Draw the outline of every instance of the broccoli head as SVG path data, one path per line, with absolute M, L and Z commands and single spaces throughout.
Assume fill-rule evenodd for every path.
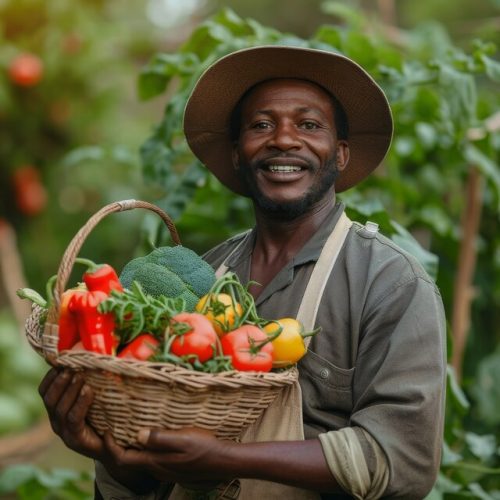
M 120 274 L 120 282 L 124 288 L 130 288 L 134 280 L 139 282 L 145 293 L 157 297 L 161 295 L 170 298 L 182 297 L 186 302 L 186 310 L 194 310 L 199 298 L 207 293 L 215 281 L 214 269 L 192 250 L 179 245 L 174 247 L 159 247 L 146 256 L 133 259 L 125 265 Z
M 149 261 L 164 266 L 179 276 L 193 291 L 199 297 L 205 295 L 210 289 L 215 281 L 215 273 L 212 267 L 195 252 L 189 248 L 179 245 L 171 247 L 160 247 L 151 252 L 147 257 Z

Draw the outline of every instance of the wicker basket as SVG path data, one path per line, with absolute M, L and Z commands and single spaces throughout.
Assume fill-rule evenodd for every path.
M 51 364 L 83 372 L 86 380 L 93 390 L 94 398 L 88 417 L 90 423 L 100 435 L 109 429 L 119 444 L 135 446 L 137 431 L 142 428 L 178 429 L 193 426 L 212 430 L 220 438 L 237 439 L 244 429 L 259 418 L 265 408 L 271 404 L 282 388 L 295 382 L 299 375 L 295 368 L 276 373 L 242 372 L 235 371 L 210 374 L 187 369 L 173 364 L 137 361 L 83 351 L 66 351 L 60 354 L 57 351 L 59 303 L 77 255 L 87 236 L 102 218 L 111 213 L 138 208 L 145 208 L 158 214 L 166 224 L 175 244 L 181 244 L 172 220 L 159 208 L 149 203 L 135 200 L 126 200 L 105 206 L 91 218 L 74 237 L 64 254 L 59 268 L 55 286 L 53 303 L 47 314 L 45 325 L 41 325 L 42 309 L 36 305 L 26 323 L 27 338 L 33 348 Z

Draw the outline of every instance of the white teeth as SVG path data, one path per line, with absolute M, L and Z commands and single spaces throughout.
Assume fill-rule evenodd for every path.
M 268 167 L 271 172 L 276 173 L 284 173 L 297 172 L 301 170 L 301 167 L 297 166 L 277 165 L 271 165 Z

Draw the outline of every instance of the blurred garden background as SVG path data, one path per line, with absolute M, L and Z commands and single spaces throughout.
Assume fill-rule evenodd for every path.
M 355 0 L 351 1 L 291 0 L 280 2 L 269 0 L 149 0 L 141 3 L 127 0 L 0 0 L 0 498 L 53 499 L 92 498 L 92 463 L 69 452 L 50 434 L 36 389 L 47 367 L 25 342 L 23 324 L 31 305 L 15 296 L 16 289 L 29 286 L 46 296 L 46 281 L 56 273 L 61 257 L 72 237 L 91 215 L 108 203 L 133 197 L 160 205 L 174 218 L 184 244 L 200 253 L 253 223 L 249 202 L 235 197 L 206 173 L 186 148 L 181 132 L 183 106 L 196 78 L 213 60 L 233 50 L 262 43 L 303 45 L 341 52 L 355 59 L 384 87 L 392 104 L 396 127 L 392 150 L 375 176 L 341 196 L 352 219 L 378 221 L 382 231 L 419 258 L 440 286 L 447 312 L 449 364 L 445 443 L 440 476 L 429 498 L 500 499 L 500 91 L 500 0 Z M 119 268 L 154 245 L 169 243 L 166 233 L 154 216 L 136 211 L 111 216 L 101 222 L 85 242 L 81 255 Z

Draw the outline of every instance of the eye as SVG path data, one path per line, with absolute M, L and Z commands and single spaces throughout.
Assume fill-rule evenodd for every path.
M 320 126 L 317 122 L 310 120 L 305 120 L 300 124 L 300 128 L 302 128 L 306 130 L 313 130 L 319 128 L 320 128 Z
M 267 129 L 271 127 L 272 126 L 271 122 L 262 120 L 260 121 L 258 121 L 252 124 L 250 128 L 257 129 Z

